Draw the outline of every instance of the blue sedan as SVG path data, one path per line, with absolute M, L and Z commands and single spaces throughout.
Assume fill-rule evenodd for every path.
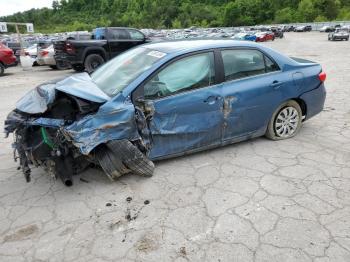
M 319 64 L 307 60 L 288 57 L 264 46 L 249 42 L 226 40 L 190 40 L 182 41 L 153 43 L 134 48 L 118 56 L 102 66 L 91 75 L 85 73 L 77 74 L 62 80 L 42 84 L 30 92 L 17 102 L 16 109 L 9 114 L 5 124 L 5 133 L 14 133 L 15 137 L 14 147 L 20 160 L 22 170 L 27 180 L 30 181 L 30 169 L 31 165 L 49 167 L 51 172 L 68 186 L 72 185 L 72 176 L 82 170 L 91 163 L 101 166 L 110 179 L 114 179 L 129 172 L 144 176 L 151 176 L 154 169 L 153 161 L 217 147 L 264 135 L 273 140 L 280 140 L 294 137 L 300 129 L 303 121 L 307 120 L 321 112 L 324 105 L 326 94 L 324 83 L 326 76 Z

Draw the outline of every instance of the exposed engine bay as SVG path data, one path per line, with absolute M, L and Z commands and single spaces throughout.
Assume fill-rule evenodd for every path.
M 57 84 L 47 83 L 34 89 L 17 102 L 16 109 L 9 114 L 5 122 L 5 130 L 6 136 L 13 132 L 14 140 L 13 144 L 14 152 L 14 159 L 18 162 L 27 182 L 31 181 L 31 166 L 44 168 L 53 178 L 60 178 L 66 186 L 70 186 L 74 183 L 72 177 L 92 165 L 101 166 L 108 177 L 112 180 L 126 173 L 131 172 L 145 176 L 151 176 L 155 166 L 146 156 L 150 144 L 144 143 L 139 133 L 146 133 L 140 129 L 145 127 L 145 118 L 141 110 L 133 107 L 132 118 L 129 128 L 125 126 L 127 122 L 118 121 L 113 112 L 120 112 L 114 108 L 112 112 L 108 111 L 99 112 L 100 107 L 105 103 L 98 98 L 84 99 L 84 94 L 80 97 L 58 90 Z M 124 133 L 118 133 L 119 128 L 121 130 L 128 129 L 128 131 L 135 129 L 137 134 L 131 139 L 120 135 Z M 111 117 L 116 123 L 106 123 Z M 112 136 L 118 136 L 123 139 L 116 139 Z M 131 111 L 127 115 L 131 120 Z M 96 124 L 98 120 L 101 124 Z
M 37 125 L 29 125 L 25 123 L 34 117 L 38 117 L 38 115 L 30 115 L 15 109 L 8 117 L 5 128 L 6 132 L 14 131 L 14 142 L 13 144 L 15 161 L 19 159 L 19 164 L 25 176 L 27 182 L 30 182 L 30 170 L 29 165 L 40 166 L 44 167 L 49 174 L 54 177 L 60 177 L 65 185 L 72 186 L 72 176 L 78 173 L 88 166 L 94 160 L 83 156 L 76 147 L 73 146 L 65 137 L 59 128 L 46 127 Z M 45 113 L 41 114 L 41 118 L 64 120 L 64 124 L 72 123 L 86 114 L 96 112 L 99 106 L 97 103 L 87 101 L 59 92 L 55 101 L 48 109 Z

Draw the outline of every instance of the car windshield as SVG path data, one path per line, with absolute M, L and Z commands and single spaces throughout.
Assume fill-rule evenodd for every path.
M 120 92 L 139 76 L 148 69 L 155 63 L 167 54 L 161 52 L 142 47 L 138 47 L 125 52 L 98 68 L 91 76 L 92 81 L 105 93 L 110 96 L 113 96 Z

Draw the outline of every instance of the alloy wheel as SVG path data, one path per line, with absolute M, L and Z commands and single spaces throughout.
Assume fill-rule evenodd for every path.
M 287 138 L 291 136 L 298 130 L 299 120 L 299 116 L 298 111 L 293 107 L 289 106 L 284 108 L 279 112 L 277 116 L 274 124 L 274 128 L 276 135 L 283 138 Z

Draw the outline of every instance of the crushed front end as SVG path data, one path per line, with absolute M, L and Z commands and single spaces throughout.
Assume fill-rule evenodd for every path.
M 150 139 L 146 118 L 141 109 L 133 105 L 129 98 L 120 94 L 111 99 L 102 92 L 92 81 L 88 74 L 84 73 L 71 76 L 63 80 L 46 83 L 37 87 L 29 92 L 17 102 L 16 109 L 10 112 L 5 122 L 5 133 L 7 137 L 12 133 L 14 137 L 13 147 L 14 151 L 14 157 L 28 182 L 31 178 L 31 167 L 42 167 L 53 177 L 61 179 L 66 186 L 71 186 L 73 182 L 72 177 L 82 171 L 91 164 L 100 166 L 111 180 L 130 172 L 144 176 L 151 176 L 155 166 L 147 157 L 150 147 Z
M 73 145 L 65 136 L 62 131 L 64 127 L 74 122 L 81 113 L 74 103 L 85 102 L 77 98 L 73 98 L 63 94 L 58 94 L 59 98 L 54 102 L 46 112 L 33 114 L 26 113 L 16 109 L 11 112 L 5 121 L 5 130 L 6 136 L 13 132 L 14 140 L 13 145 L 15 161 L 19 163 L 19 167 L 22 171 L 27 182 L 30 181 L 31 170 L 30 166 L 42 167 L 52 176 L 56 178 L 61 178 L 62 182 L 67 186 L 72 186 L 72 176 L 80 172 L 94 161 L 91 157 L 81 154 L 78 148 Z

